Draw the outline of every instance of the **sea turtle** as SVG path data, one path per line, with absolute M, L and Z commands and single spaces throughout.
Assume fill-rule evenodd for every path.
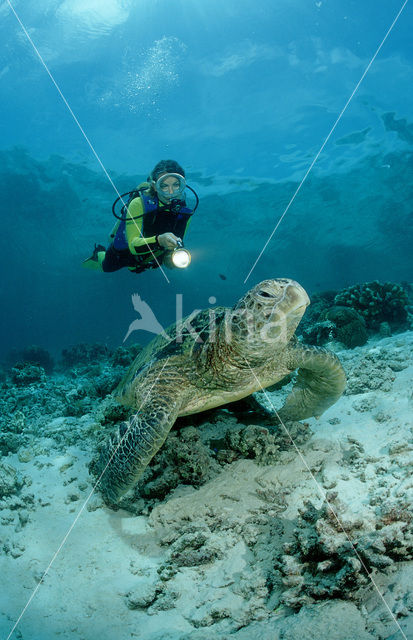
M 281 278 L 263 281 L 246 293 L 233 308 L 216 307 L 197 312 L 169 328 L 164 335 L 157 336 L 138 355 L 118 388 L 118 400 L 135 411 L 132 417 L 113 434 L 91 465 L 91 471 L 99 479 L 101 491 L 106 502 L 112 504 L 136 483 L 150 461 L 162 445 L 177 417 L 196 413 L 244 398 L 258 390 L 271 386 L 298 368 L 297 379 L 283 406 L 275 415 L 274 421 L 297 420 L 320 415 L 340 397 L 345 387 L 345 373 L 336 355 L 325 349 L 301 344 L 295 337 L 294 333 L 310 301 L 304 289 L 294 280 Z

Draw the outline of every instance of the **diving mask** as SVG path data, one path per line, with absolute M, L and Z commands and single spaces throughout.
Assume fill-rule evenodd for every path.
M 182 175 L 175 173 L 167 173 L 160 176 L 154 183 L 154 187 L 157 193 L 159 200 L 164 203 L 167 204 L 173 200 L 179 199 L 183 199 L 182 197 L 186 187 L 186 183 L 185 179 Z

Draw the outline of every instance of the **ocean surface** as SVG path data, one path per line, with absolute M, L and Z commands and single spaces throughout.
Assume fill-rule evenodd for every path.
M 0 561 L 9 586 L 1 585 L 0 637 L 42 640 L 58 638 L 172 640 L 298 638 L 318 614 L 323 621 L 320 640 L 347 640 L 327 618 L 351 619 L 353 639 L 413 637 L 411 494 L 408 473 L 412 453 L 413 209 L 413 7 L 407 1 L 339 0 L 138 0 L 3 0 L 0 4 L 0 202 L 3 230 L 0 236 L 1 301 Z M 100 440 L 125 418 L 111 403 L 111 393 L 135 354 L 159 332 L 192 311 L 220 306 L 230 307 L 260 280 L 291 277 L 302 285 L 312 301 L 299 331 L 300 339 L 336 351 L 351 383 L 344 395 L 318 422 L 310 418 L 310 435 L 297 435 L 312 463 L 299 473 L 286 445 L 264 424 L 223 408 L 202 422 L 179 424 L 166 440 L 165 468 L 173 468 L 173 487 L 142 493 L 118 512 L 102 504 L 86 470 Z M 82 268 L 96 243 L 109 246 L 113 200 L 145 180 L 157 161 L 170 158 L 179 162 L 200 201 L 184 240 L 193 258 L 188 269 L 101 273 Z M 345 530 L 366 552 L 352 561 L 345 556 L 341 531 L 332 531 L 315 484 L 339 494 L 331 499 L 349 526 Z M 363 318 L 344 338 L 328 309 L 343 301 Z M 312 526 L 324 537 L 314 557 L 304 547 Z M 250 473 L 258 503 L 245 498 Z M 76 517 L 83 535 L 74 533 L 60 546 Z M 226 432 L 232 427 L 245 438 L 241 447 Z M 180 462 L 167 456 L 175 448 L 186 452 Z M 193 454 L 193 426 L 203 435 Z M 272 390 L 275 406 L 281 406 L 285 393 Z M 371 570 L 379 585 L 366 595 Z M 318 583 L 314 576 L 332 570 L 335 576 Z M 303 533 L 293 545 L 288 535 L 295 528 Z M 104 568 L 111 558 L 124 574 Z M 190 512 L 190 501 L 199 500 L 200 514 Z M 306 477 L 301 488 L 295 482 L 297 472 Z M 378 497 L 381 485 L 387 492 L 382 506 Z M 277 493 L 289 507 L 277 508 Z M 225 503 L 225 481 L 233 486 Z M 65 584 L 63 606 L 58 585 Z M 52 621 L 60 606 L 60 622 Z

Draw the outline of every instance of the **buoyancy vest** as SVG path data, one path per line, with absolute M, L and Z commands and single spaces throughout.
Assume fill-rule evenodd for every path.
M 183 238 L 188 221 L 194 212 L 183 204 L 175 211 L 171 211 L 166 207 L 164 208 L 159 206 L 159 200 L 144 193 L 139 193 L 142 203 L 143 213 L 136 218 L 141 220 L 141 224 L 137 223 L 140 227 L 141 234 L 144 238 L 158 235 L 162 233 L 171 232 L 179 237 Z M 126 211 L 119 224 L 112 232 L 113 242 L 114 248 L 118 250 L 124 250 L 129 248 L 126 232 L 126 222 L 132 218 L 128 218 Z

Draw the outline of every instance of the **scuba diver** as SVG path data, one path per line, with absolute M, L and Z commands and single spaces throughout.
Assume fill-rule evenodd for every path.
M 148 269 L 157 268 L 164 264 L 168 267 L 184 268 L 189 265 L 191 258 L 189 251 L 183 248 L 183 238 L 189 222 L 199 203 L 197 193 L 186 184 L 185 173 L 182 167 L 174 160 L 162 160 L 155 165 L 146 183 L 142 183 L 134 190 L 118 197 L 113 204 L 112 211 L 118 221 L 110 234 L 111 242 L 107 249 L 101 245 L 96 245 L 92 255 L 82 263 L 87 268 L 107 272 L 112 272 L 127 266 L 131 272 L 140 273 Z M 186 204 L 185 189 L 189 189 L 195 196 L 195 206 L 191 209 Z M 116 205 L 120 200 L 122 204 L 119 215 L 116 211 Z M 123 201 L 123 196 L 128 196 L 127 202 Z

